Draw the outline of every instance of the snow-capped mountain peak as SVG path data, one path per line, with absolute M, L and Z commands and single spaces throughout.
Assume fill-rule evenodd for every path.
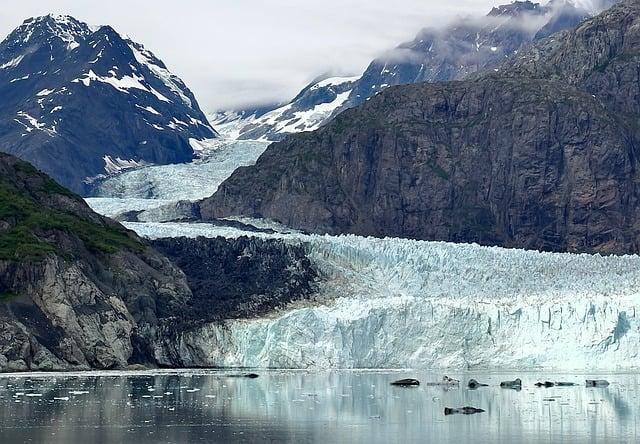
M 44 38 L 52 43 L 56 39 L 65 44 L 68 50 L 73 50 L 79 46 L 79 42 L 92 33 L 91 28 L 85 23 L 81 22 L 70 16 L 66 15 L 51 15 L 36 17 L 28 19 L 9 36 L 7 40 L 11 42 L 16 46 L 29 45 Z
M 404 43 L 374 60 L 359 78 L 316 79 L 287 105 L 275 107 L 259 116 L 250 112 L 220 112 L 212 118 L 214 125 L 228 137 L 246 139 L 280 140 L 291 133 L 317 129 L 343 110 L 363 104 L 370 98 L 391 86 L 411 83 L 459 80 L 477 72 L 496 68 L 507 59 L 531 43 L 561 30 L 573 27 L 602 8 L 612 4 L 617 0 L 553 0 L 548 4 L 535 3 L 529 0 L 520 0 L 496 7 L 484 16 L 460 19 L 444 28 L 430 28 L 422 30 L 413 41 Z
M 202 141 L 218 136 L 197 104 L 193 94 L 181 80 L 170 72 L 162 61 L 142 45 L 122 36 L 109 25 L 92 27 L 69 16 L 48 15 L 27 20 L 0 44 L 0 95 L 4 98 L 0 114 L 0 140 L 3 149 L 33 163 L 68 187 L 84 193 L 88 179 L 113 172 L 112 163 L 103 159 L 120 159 L 123 165 L 182 162 L 189 161 L 196 155 L 191 140 Z M 71 163 L 67 157 L 72 155 L 76 164 Z M 52 156 L 52 144 L 58 153 Z
M 346 102 L 356 81 L 358 81 L 359 77 L 333 77 L 321 76 L 305 88 L 290 103 L 278 107 L 266 113 L 250 112 L 242 112 L 220 113 L 212 118 L 212 123 L 224 135 L 230 138 L 261 140 L 279 140 L 288 134 L 315 130 L 328 120 L 332 114 Z

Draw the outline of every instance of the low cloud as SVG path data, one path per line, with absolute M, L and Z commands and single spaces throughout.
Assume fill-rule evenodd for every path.
M 154 51 L 177 75 L 181 76 L 194 92 L 205 110 L 236 108 L 252 104 L 283 101 L 292 97 L 309 81 L 319 74 L 329 71 L 339 74 L 360 74 L 372 59 L 404 41 L 411 40 L 421 28 L 448 22 L 462 15 L 476 16 L 487 13 L 496 2 L 488 0 L 459 0 L 447 3 L 434 0 L 401 0 L 373 2 L 369 0 L 271 0 L 267 2 L 256 0 L 221 0 L 214 2 L 199 0 L 186 0 L 178 4 L 168 0 L 156 0 L 153 4 L 140 0 L 112 0 L 108 2 L 87 2 L 83 0 L 23 0 L 4 5 L 0 17 L 0 32 L 7 34 L 27 17 L 49 13 L 68 14 L 92 24 L 108 24 Z

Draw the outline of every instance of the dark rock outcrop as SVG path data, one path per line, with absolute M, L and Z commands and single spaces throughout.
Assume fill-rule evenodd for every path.
M 466 407 L 458 408 L 445 408 L 444 411 L 444 415 L 447 416 L 456 414 L 471 415 L 485 412 L 485 410 L 478 408 L 467 406 Z
M 0 44 L 0 96 L 2 100 L 0 111 L 0 149 L 30 162 L 65 186 L 80 194 L 88 192 L 90 179 L 142 164 L 161 164 L 186 162 L 193 159 L 194 151 L 190 143 L 191 138 L 199 140 L 214 137 L 215 133 L 200 109 L 194 96 L 181 80 L 169 72 L 163 62 L 139 44 L 124 38 L 108 25 L 95 29 L 69 16 L 45 16 L 27 20 Z
M 172 238 L 153 240 L 152 246 L 168 258 L 185 273 L 194 297 L 188 303 L 189 308 L 181 314 L 180 325 L 191 327 L 206 323 L 233 319 L 258 317 L 285 306 L 290 302 L 306 299 L 315 292 L 318 274 L 307 257 L 303 246 L 287 244 L 277 240 L 242 237 L 234 239 L 200 237 L 196 239 L 184 238 Z
M 480 387 L 487 387 L 488 385 L 489 384 L 480 383 L 476 380 L 474 379 L 470 379 L 467 386 L 471 389 L 476 389 Z
M 639 251 L 637 119 L 640 115 L 638 72 L 640 4 L 629 0 L 571 30 L 544 41 L 496 73 L 461 82 L 400 86 L 384 91 L 359 108 L 345 112 L 317 132 L 293 136 L 268 148 L 255 166 L 237 170 L 212 197 L 201 202 L 201 214 L 206 218 L 240 215 L 271 218 L 293 227 L 312 231 L 466 242 L 553 251 L 616 253 L 635 253 Z
M 420 385 L 420 384 L 419 380 L 411 378 L 406 378 L 408 379 L 403 379 L 392 382 L 391 385 L 395 386 L 406 387 L 415 387 Z

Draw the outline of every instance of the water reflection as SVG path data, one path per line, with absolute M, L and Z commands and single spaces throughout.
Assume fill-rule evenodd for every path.
M 451 375 L 465 382 L 472 376 L 492 386 L 475 390 L 421 386 L 416 388 L 391 387 L 388 383 L 402 377 L 417 377 L 423 382 L 440 380 L 441 375 L 422 372 L 333 372 L 321 373 L 263 371 L 258 379 L 233 378 L 222 372 L 186 372 L 155 374 L 45 375 L 8 376 L 0 380 L 0 442 L 96 443 L 199 442 L 460 442 L 488 443 L 575 442 L 635 442 L 640 411 L 637 398 L 639 378 L 632 374 L 599 375 L 612 382 L 611 387 L 588 389 L 583 386 L 585 375 L 490 374 L 482 373 Z M 467 405 L 485 409 L 486 413 L 470 416 L 443 416 L 444 407 L 462 407 Z M 576 387 L 535 388 L 534 382 L 553 379 L 580 382 Z M 498 388 L 499 381 L 517 377 L 524 379 L 522 392 Z

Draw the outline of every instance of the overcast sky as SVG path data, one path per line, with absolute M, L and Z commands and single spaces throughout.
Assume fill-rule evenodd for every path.
M 165 62 L 174 73 L 180 76 L 195 93 L 203 109 L 209 111 L 268 101 L 282 101 L 292 98 L 309 80 L 329 70 L 339 74 L 360 74 L 372 58 L 403 41 L 410 39 L 424 26 L 442 23 L 460 15 L 486 13 L 498 0 L 245 0 L 191 0 L 173 1 L 109 0 L 101 2 L 81 0 L 21 0 L 3 3 L 0 13 L 0 32 L 4 37 L 28 17 L 50 13 L 68 14 L 91 24 L 110 24 L 118 31 L 143 44 Z

